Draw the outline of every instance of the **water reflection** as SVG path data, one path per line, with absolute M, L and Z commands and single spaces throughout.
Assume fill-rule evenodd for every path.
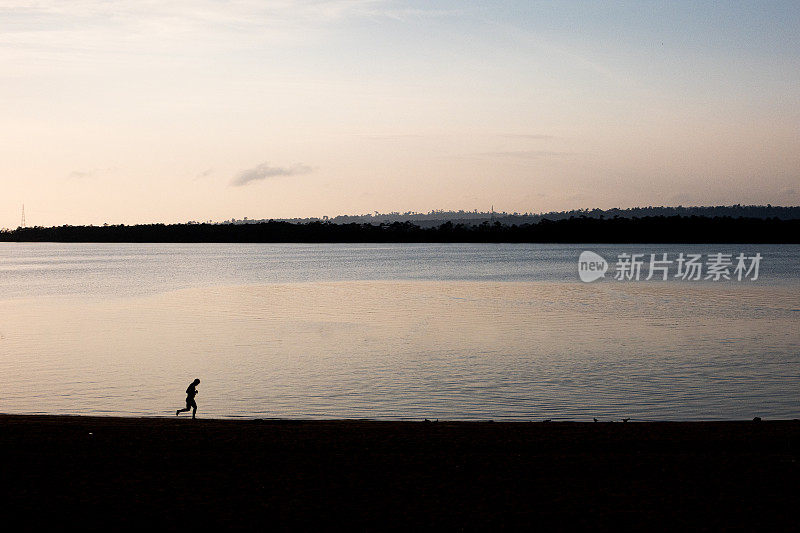
M 194 288 L 136 297 L 35 297 L 0 301 L 0 387 L 3 412 L 94 413 L 172 417 L 186 382 L 198 376 L 203 380 L 202 416 L 221 417 L 516 419 L 576 419 L 609 418 L 660 419 L 796 418 L 800 409 L 796 392 L 800 374 L 800 296 L 781 287 L 666 284 L 593 284 L 525 282 L 345 281 Z

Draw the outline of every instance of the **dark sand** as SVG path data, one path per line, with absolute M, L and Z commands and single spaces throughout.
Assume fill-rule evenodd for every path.
M 800 528 L 800 422 L 616 423 L 444 423 L 349 421 L 226 421 L 183 418 L 155 419 L 0 415 L 0 450 L 2 454 L 2 503 L 5 521 L 14 515 L 34 525 L 74 524 L 79 528 L 126 529 L 130 526 L 200 528 L 205 526 L 300 530 L 321 524 L 345 530 L 424 529 L 448 530 L 578 526 L 596 529 L 694 529 L 787 530 Z

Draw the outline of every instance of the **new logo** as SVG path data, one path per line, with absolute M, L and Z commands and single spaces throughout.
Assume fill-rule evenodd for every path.
M 605 276 L 608 269 L 608 264 L 603 257 L 591 251 L 584 251 L 579 255 L 578 268 L 578 273 L 582 282 L 591 282 Z

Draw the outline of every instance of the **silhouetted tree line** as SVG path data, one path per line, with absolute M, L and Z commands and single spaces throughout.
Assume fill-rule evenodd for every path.
M 328 218 L 308 218 L 278 219 L 283 222 L 304 223 L 316 221 L 327 221 L 339 224 L 358 223 L 369 223 L 374 224 L 410 221 L 422 227 L 436 227 L 448 221 L 458 224 L 475 225 L 485 221 L 492 223 L 498 221 L 507 225 L 517 225 L 537 223 L 544 219 L 555 221 L 573 217 L 606 218 L 620 217 L 629 218 L 685 216 L 765 218 L 795 219 L 800 218 L 800 206 L 746 205 L 737 204 L 726 206 L 647 206 L 629 208 L 595 209 L 582 209 L 541 213 L 508 213 L 503 211 L 495 212 L 433 210 L 426 213 L 408 212 L 375 213 L 359 215 L 340 215 Z M 226 223 L 249 224 L 264 222 L 268 220 L 231 219 Z
M 483 222 L 477 225 L 457 224 L 447 222 L 436 227 L 424 228 L 407 221 L 377 224 L 336 224 L 328 222 L 314 222 L 299 224 L 277 221 L 254 224 L 172 224 L 36 227 L 0 231 L 0 241 L 33 242 L 522 242 L 605 243 L 800 243 L 800 219 L 675 216 L 598 218 L 579 216 L 555 221 L 544 219 L 536 223 L 522 225 Z

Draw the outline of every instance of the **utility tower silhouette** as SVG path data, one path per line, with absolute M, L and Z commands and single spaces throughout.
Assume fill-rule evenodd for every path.
M 24 204 L 22 204 L 21 226 L 23 228 L 27 227 L 26 226 L 25 212 L 24 208 Z

